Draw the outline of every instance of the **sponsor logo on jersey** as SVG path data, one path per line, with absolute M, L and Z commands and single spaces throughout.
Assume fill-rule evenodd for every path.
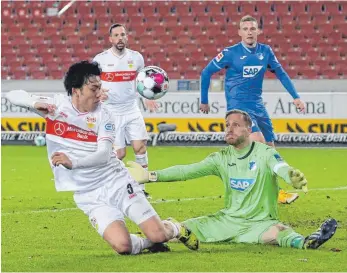
M 102 72 L 101 75 L 101 79 L 102 81 L 111 82 L 123 82 L 132 81 L 135 79 L 136 75 L 136 71 L 118 71 L 116 72 Z
M 88 116 L 86 118 L 87 125 L 88 129 L 89 127 L 90 129 L 94 127 L 96 123 L 96 117 Z
M 60 137 L 65 139 L 69 139 L 86 142 L 97 142 L 97 134 L 96 134 L 92 131 L 88 131 L 71 124 L 65 122 L 54 120 L 52 120 L 48 118 L 46 118 L 47 125 L 46 132 L 47 135 L 52 135 Z
M 107 123 L 105 126 L 105 130 L 108 131 L 115 131 L 115 125 L 111 123 Z
M 264 59 L 264 55 L 262 53 L 258 53 L 256 54 L 259 59 L 259 60 L 263 60 Z
M 64 124 L 60 122 L 56 122 L 58 123 L 54 124 L 54 131 L 56 134 L 56 135 L 60 136 L 64 134 L 66 130 L 66 128 Z
M 249 168 L 251 171 L 255 171 L 257 168 L 256 162 L 252 161 L 250 162 L 249 163 Z
M 107 64 L 108 67 L 110 67 L 114 66 L 114 64 Z
M 262 68 L 262 66 L 244 66 L 243 69 L 243 77 L 246 78 L 250 78 L 256 76 Z
M 242 60 L 246 58 L 248 56 L 245 55 L 243 56 L 241 56 L 240 59 Z
M 284 161 L 282 157 L 278 154 L 275 154 L 274 156 L 277 161 L 279 162 L 283 162 Z
M 230 178 L 230 187 L 235 190 L 242 191 L 242 192 L 249 188 L 255 181 L 255 179 L 250 179 L 234 178 Z
M 216 59 L 217 62 L 219 62 L 224 56 L 222 52 L 218 54 L 215 59 Z

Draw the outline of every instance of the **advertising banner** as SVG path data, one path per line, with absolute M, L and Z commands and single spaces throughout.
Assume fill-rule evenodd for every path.
M 345 119 L 286 119 L 288 120 L 280 119 L 274 119 L 272 120 L 275 132 L 278 133 L 347 133 L 347 118 Z M 148 132 L 158 132 L 158 124 L 176 124 L 176 131 L 181 132 L 223 132 L 225 129 L 225 122 L 223 118 L 213 119 L 206 119 L 192 118 L 188 119 L 184 118 L 145 118 L 146 127 Z M 38 131 L 42 132 L 45 131 L 46 123 L 44 119 L 39 117 L 34 118 L 30 117 L 26 118 L 8 118 L 4 117 L 1 121 L 1 127 L 2 131 Z
M 347 92 L 305 93 L 301 93 L 301 99 L 305 102 L 306 110 L 305 114 L 299 113 L 294 104 L 292 99 L 288 93 L 284 92 L 274 92 L 272 93 L 263 93 L 264 103 L 269 114 L 272 119 L 347 119 L 347 109 L 346 105 L 347 99 Z M 166 95 L 157 101 L 159 108 L 154 112 L 150 112 L 146 107 L 144 99 L 140 96 L 138 101 L 139 107 L 142 113 L 145 118 L 184 118 L 188 119 L 192 118 L 205 119 L 209 119 L 224 118 L 226 112 L 225 93 L 209 93 L 209 102 L 211 111 L 207 115 L 199 112 L 199 107 L 200 95 L 198 92 L 192 93 L 187 93 L 171 92 Z M 2 117 L 38 117 L 34 114 L 22 108 L 12 105 L 5 97 L 6 93 L 2 93 L 1 102 L 1 109 Z
M 148 145 L 151 146 L 225 146 L 227 145 L 224 140 L 224 133 L 220 132 L 189 132 L 185 133 L 179 132 L 166 132 L 162 133 L 149 133 Z M 278 146 L 313 146 L 320 147 L 324 146 L 347 147 L 347 134 L 342 134 L 300 133 L 283 133 L 279 134 L 276 134 L 277 139 L 275 143 Z M 36 132 L 16 132 L 10 131 L 8 132 L 2 132 L 1 135 L 2 145 L 35 145 L 34 141 L 37 136 L 44 136 L 44 133 Z

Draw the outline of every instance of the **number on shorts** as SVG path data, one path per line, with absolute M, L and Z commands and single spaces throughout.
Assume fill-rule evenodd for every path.
M 131 184 L 127 184 L 127 191 L 129 194 L 133 194 L 134 192 L 133 188 Z

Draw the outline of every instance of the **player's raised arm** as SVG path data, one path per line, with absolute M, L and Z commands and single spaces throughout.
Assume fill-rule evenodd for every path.
M 285 162 L 276 150 L 272 148 L 268 148 L 268 156 L 267 161 L 268 165 L 275 174 L 279 176 L 292 186 L 297 189 L 301 189 L 305 192 L 307 192 L 307 181 L 304 175 L 301 171 L 290 166 Z
M 275 73 L 276 77 L 279 79 L 282 84 L 292 97 L 294 101 L 295 106 L 301 111 L 303 112 L 305 109 L 305 105 L 301 100 L 299 94 L 298 94 L 294 85 L 289 76 L 283 68 L 281 64 L 279 62 L 270 46 L 268 48 L 270 53 L 269 62 L 269 70 L 273 73 Z
M 186 165 L 178 165 L 161 170 L 148 172 L 144 169 L 138 164 L 134 162 L 128 162 L 128 169 L 132 176 L 136 181 L 140 183 L 157 182 L 162 182 L 183 181 L 193 179 L 210 175 L 214 175 L 219 176 L 219 173 L 216 162 L 214 158 L 216 155 L 215 153 L 210 155 L 206 158 L 200 162 Z
M 225 68 L 229 63 L 229 58 L 226 56 L 229 50 L 225 49 L 217 55 L 214 59 L 210 61 L 208 65 L 202 70 L 201 75 L 201 90 L 200 109 L 202 112 L 207 114 L 209 111 L 208 96 L 208 92 L 210 85 L 211 78 L 213 74 Z
M 28 109 L 30 111 L 34 112 L 43 117 L 44 117 L 48 114 L 49 114 L 53 115 L 55 111 L 56 107 L 54 104 L 54 98 L 50 97 L 38 96 L 31 94 L 23 90 L 12 90 L 6 94 L 6 98 L 13 104 L 20 107 Z
M 93 153 L 89 154 L 88 156 L 75 159 L 71 161 L 71 166 L 60 163 L 69 169 L 86 168 L 104 165 L 108 163 L 111 159 L 111 156 L 113 152 L 113 145 L 115 134 L 115 125 L 110 113 L 105 109 L 103 116 L 103 120 L 100 124 L 98 129 L 97 150 Z

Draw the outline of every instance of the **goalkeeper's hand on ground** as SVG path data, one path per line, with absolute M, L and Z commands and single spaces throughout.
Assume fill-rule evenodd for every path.
M 308 191 L 307 185 L 307 181 L 304 175 L 300 170 L 296 169 L 290 169 L 288 172 L 290 179 L 294 188 L 298 189 L 302 189 L 305 193 Z
M 150 182 L 154 182 L 157 181 L 157 176 L 156 172 L 149 172 L 145 169 L 139 164 L 135 162 L 131 161 L 127 162 L 127 168 L 130 174 L 134 180 L 141 184 Z

